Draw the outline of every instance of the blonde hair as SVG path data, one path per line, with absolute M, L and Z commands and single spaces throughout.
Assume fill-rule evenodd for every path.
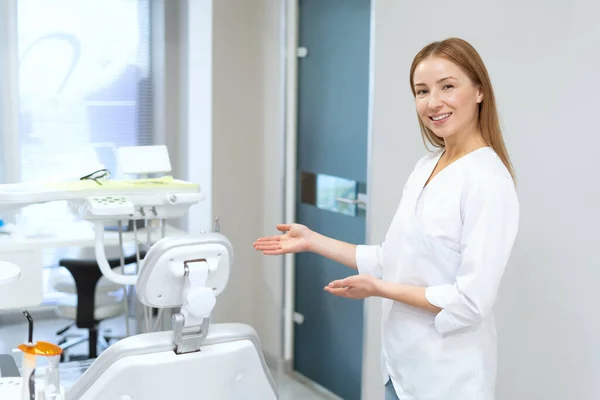
M 473 46 L 464 40 L 457 38 L 449 38 L 445 40 L 431 43 L 418 52 L 414 58 L 410 70 L 410 85 L 413 96 L 417 96 L 414 86 L 414 73 L 417 66 L 424 60 L 430 57 L 441 57 L 455 64 L 463 70 L 475 85 L 479 86 L 483 94 L 483 99 L 479 106 L 478 124 L 484 140 L 496 153 L 508 170 L 515 181 L 515 174 L 502 136 L 493 88 L 486 68 L 480 56 Z M 444 140 L 433 133 L 419 117 L 419 123 L 424 142 L 426 140 L 435 147 L 441 148 L 445 147 Z

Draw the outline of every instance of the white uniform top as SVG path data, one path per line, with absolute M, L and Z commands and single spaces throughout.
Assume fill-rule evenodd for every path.
M 390 377 L 400 400 L 488 400 L 494 398 L 496 371 L 496 333 L 491 309 L 518 230 L 519 204 L 514 183 L 506 167 L 490 147 L 484 147 L 464 156 L 443 169 L 424 187 L 443 152 L 443 148 L 420 159 L 404 187 L 401 201 L 382 245 L 359 245 L 356 254 L 359 273 L 371 274 L 384 280 L 426 288 L 426 299 L 443 310 L 437 314 L 388 299 L 382 299 L 382 365 L 385 383 Z

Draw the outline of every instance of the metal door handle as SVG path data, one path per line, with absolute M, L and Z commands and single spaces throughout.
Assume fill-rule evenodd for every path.
M 362 200 L 356 199 L 350 199 L 341 197 L 337 197 L 335 201 L 339 202 L 352 205 L 356 205 L 365 207 L 366 206 L 366 202 Z

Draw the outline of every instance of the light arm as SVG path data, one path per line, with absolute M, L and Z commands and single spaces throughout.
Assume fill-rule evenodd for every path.
M 345 242 L 325 236 L 313 231 L 308 240 L 309 244 L 308 251 L 309 251 L 354 269 L 363 274 L 368 274 L 377 277 L 381 277 L 382 269 L 383 245 L 357 245 Z
M 313 231 L 308 241 L 309 245 L 308 251 L 312 252 L 354 269 L 357 269 L 356 252 L 357 254 L 357 245 L 352 244 L 331 238 L 323 235 Z

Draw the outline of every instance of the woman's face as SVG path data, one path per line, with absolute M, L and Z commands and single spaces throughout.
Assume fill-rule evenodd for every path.
M 466 133 L 477 128 L 478 114 L 478 105 L 483 99 L 483 94 L 457 65 L 443 58 L 435 57 L 429 57 L 421 62 L 414 71 L 415 99 L 418 114 L 423 122 L 436 136 L 445 139 L 456 134 Z

